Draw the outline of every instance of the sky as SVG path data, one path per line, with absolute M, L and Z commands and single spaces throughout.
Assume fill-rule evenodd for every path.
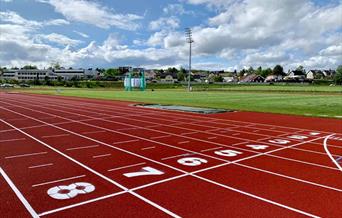
M 188 68 L 189 46 L 186 42 L 184 29 L 190 27 L 193 32 L 192 68 L 207 70 L 237 70 L 250 67 L 256 68 L 260 66 L 273 68 L 276 64 L 281 64 L 286 70 L 293 69 L 301 65 L 308 69 L 335 69 L 342 64 L 342 0 L 90 0 L 0 0 L 0 66 L 19 67 L 30 64 L 43 68 L 58 63 L 64 67 L 103 68 L 123 66 L 144 67 L 148 69 L 156 68 L 179 67 Z

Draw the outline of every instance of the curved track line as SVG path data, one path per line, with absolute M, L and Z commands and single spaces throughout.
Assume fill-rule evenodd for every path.
M 333 136 L 335 134 L 332 134 L 328 136 L 324 139 L 324 141 L 323 145 L 326 152 L 329 157 L 341 172 L 342 172 L 342 168 L 339 164 L 333 157 L 328 149 L 327 141 L 329 137 Z

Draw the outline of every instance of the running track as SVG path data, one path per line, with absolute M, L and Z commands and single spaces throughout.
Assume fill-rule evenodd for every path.
M 341 120 L 245 112 L 204 115 L 148 109 L 131 106 L 129 102 L 90 100 L 75 98 L 20 94 L 0 92 L 0 171 L 1 217 L 169 217 L 304 217 L 342 217 L 342 203 L 342 124 Z

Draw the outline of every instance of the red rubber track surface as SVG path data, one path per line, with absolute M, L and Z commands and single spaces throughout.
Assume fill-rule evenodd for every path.
M 206 115 L 135 107 L 132 102 L 98 100 L 78 98 L 0 92 L 0 205 L 1 217 L 193 217 L 340 217 L 342 213 L 342 120 L 249 112 L 236 112 Z

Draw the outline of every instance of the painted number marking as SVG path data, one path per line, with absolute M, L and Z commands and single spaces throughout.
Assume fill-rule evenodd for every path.
M 269 140 L 269 142 L 277 144 L 286 144 L 290 143 L 290 141 L 281 139 L 275 139 L 273 140 Z
M 140 170 L 142 171 L 136 172 L 122 174 L 125 176 L 130 178 L 133 177 L 144 176 L 157 175 L 161 175 L 165 173 L 163 172 L 151 167 L 144 167 Z
M 188 158 L 183 158 L 178 160 L 177 162 L 180 164 L 187 166 L 197 166 L 202 164 L 203 163 L 207 163 L 208 161 L 204 159 L 195 157 L 186 157 Z
M 297 135 L 292 135 L 290 136 L 287 137 L 293 139 L 303 140 L 309 138 L 307 136 Z
M 57 186 L 50 188 L 47 192 L 47 194 L 51 197 L 55 199 L 61 200 L 70 199 L 75 197 L 79 194 L 86 194 L 94 191 L 95 190 L 95 186 L 89 183 L 83 182 L 79 182 L 77 183 L 73 183 L 67 186 L 61 185 L 63 186 Z
M 264 145 L 246 145 L 246 146 L 251 148 L 255 150 L 264 150 L 268 148 L 270 146 Z
M 221 150 L 219 151 L 215 151 L 214 153 L 221 156 L 229 157 L 233 157 L 243 153 L 243 152 L 232 150 Z

